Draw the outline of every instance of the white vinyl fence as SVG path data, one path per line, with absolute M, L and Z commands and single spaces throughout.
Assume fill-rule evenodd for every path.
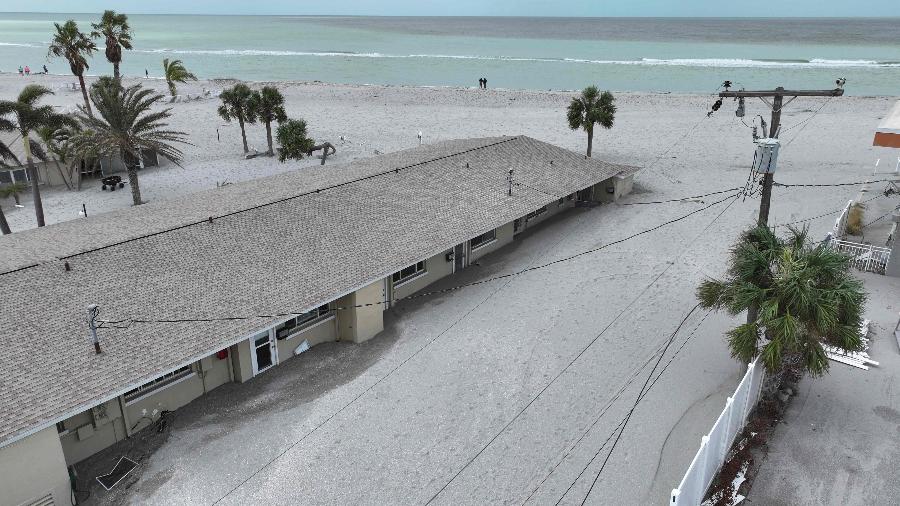
M 850 209 L 854 203 L 851 199 L 846 205 L 837 219 L 831 233 L 831 237 L 838 240 L 843 239 L 846 234 L 847 221 L 848 221 Z
M 678 487 L 672 491 L 670 506 L 696 506 L 701 504 L 706 492 L 724 461 L 736 437 L 742 430 L 750 413 L 757 404 L 765 375 L 764 367 L 758 358 L 748 365 L 748 369 L 732 397 L 727 398 L 725 408 L 716 421 L 708 435 L 702 437 L 700 447 Z
M 839 240 L 833 240 L 829 242 L 831 248 L 851 256 L 851 265 L 855 268 L 862 271 L 884 274 L 891 252 L 890 248 Z

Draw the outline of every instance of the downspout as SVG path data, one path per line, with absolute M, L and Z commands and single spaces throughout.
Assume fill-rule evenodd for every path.
M 130 438 L 132 435 L 131 428 L 131 424 L 127 414 L 126 408 L 124 400 L 124 396 L 121 395 L 117 397 L 120 409 L 122 414 L 122 418 L 125 429 L 126 438 Z

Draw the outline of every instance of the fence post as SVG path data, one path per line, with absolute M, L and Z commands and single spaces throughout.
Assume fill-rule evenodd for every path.
M 696 488 L 702 496 L 698 499 L 702 501 L 703 495 L 705 495 L 706 489 L 706 472 L 709 456 L 708 445 L 710 436 L 706 435 L 701 438 L 701 450 L 703 453 L 703 457 L 702 462 L 698 462 L 699 467 L 697 474 L 697 478 L 699 482 Z
M 725 407 L 723 411 L 724 413 L 725 421 L 723 433 L 721 437 L 721 448 L 719 457 L 719 461 L 723 463 L 730 447 L 728 441 L 729 433 L 731 432 L 732 420 L 732 413 L 734 408 L 733 397 L 727 397 Z
M 747 375 L 749 381 L 747 384 L 747 391 L 741 413 L 741 425 L 743 426 L 746 422 L 748 416 L 751 409 L 750 407 L 752 394 L 752 390 L 751 386 L 753 385 L 755 374 L 754 369 L 756 365 L 752 362 L 748 364 Z
M 868 248 L 869 252 L 865 266 L 864 272 L 869 272 L 870 267 L 874 253 L 873 247 L 870 245 Z

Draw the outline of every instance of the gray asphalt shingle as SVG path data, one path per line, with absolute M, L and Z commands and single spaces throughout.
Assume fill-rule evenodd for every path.
M 211 318 L 305 311 L 481 233 L 507 223 L 563 196 L 633 168 L 608 164 L 525 136 L 450 141 L 349 163 L 308 168 L 124 210 L 0 237 L 0 287 L 2 338 L 0 389 L 0 447 L 75 412 L 113 397 L 185 363 L 210 354 L 274 322 L 274 318 L 188 323 L 135 323 L 126 329 L 101 329 L 104 354 L 94 355 L 85 318 L 87 304 L 101 305 L 101 319 Z M 515 169 L 515 180 L 542 191 L 520 186 L 508 197 L 506 178 L 508 169 Z

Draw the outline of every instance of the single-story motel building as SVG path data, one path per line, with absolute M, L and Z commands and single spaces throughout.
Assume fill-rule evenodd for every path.
M 635 168 L 607 163 L 524 136 L 452 140 L 339 165 L 318 166 L 0 237 L 0 327 L 2 334 L 0 394 L 0 505 L 70 505 L 70 466 L 156 422 L 161 412 L 175 410 L 227 382 L 246 382 L 315 345 L 330 341 L 366 342 L 383 330 L 383 310 L 515 239 L 523 230 L 579 203 L 611 202 L 630 192 Z M 96 305 L 100 353 L 94 351 L 87 306 Z

